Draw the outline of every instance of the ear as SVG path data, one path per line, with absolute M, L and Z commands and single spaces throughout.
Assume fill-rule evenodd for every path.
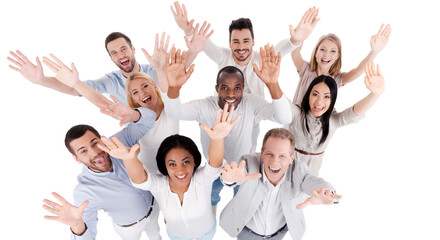
M 135 47 L 133 45 L 132 48 L 133 53 L 135 53 Z
M 294 160 L 295 155 L 294 152 L 291 156 L 290 161 L 289 159 L 289 164 L 292 164 Z
M 215 89 L 217 93 L 219 92 L 218 89 L 218 85 L 217 86 L 216 84 Z
M 82 164 L 82 163 L 75 154 L 72 154 L 72 156 L 75 160 L 77 163 Z

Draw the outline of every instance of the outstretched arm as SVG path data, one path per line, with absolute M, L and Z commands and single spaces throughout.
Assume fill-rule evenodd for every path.
M 362 60 L 358 66 L 347 73 L 343 75 L 342 80 L 343 85 L 344 85 L 351 82 L 357 78 L 362 74 L 364 69 L 367 64 L 368 63 L 374 61 L 375 57 L 382 51 L 388 42 L 391 32 L 391 27 L 388 23 L 384 28 L 384 24 L 382 24 L 377 34 L 372 36 L 370 42 L 371 49 L 368 55 Z
M 283 94 L 281 89 L 278 83 L 278 80 L 280 68 L 281 54 L 279 53 L 275 56 L 274 48 L 268 44 L 263 48 L 261 46 L 260 51 L 259 64 L 261 68 L 261 71 L 256 64 L 253 65 L 254 71 L 261 80 L 265 83 L 268 88 L 271 95 L 272 99 L 280 99 Z
M 230 165 L 226 163 L 220 171 L 222 173 L 222 177 L 225 181 L 233 183 L 241 183 L 246 181 L 250 179 L 256 179 L 261 178 L 261 173 L 257 173 L 249 174 L 245 171 L 246 160 L 241 160 L 238 166 L 235 161 L 232 161 Z
M 224 157 L 224 138 L 228 135 L 232 128 L 236 123 L 239 120 L 240 116 L 238 116 L 231 122 L 234 109 L 233 105 L 229 112 L 225 110 L 230 108 L 226 102 L 224 109 L 222 114 L 219 108 L 216 113 L 215 125 L 211 128 L 204 124 L 200 124 L 200 127 L 207 133 L 210 138 L 209 157 L 209 165 L 213 167 L 213 168 L 217 168 L 221 167 Z
M 206 42 L 210 37 L 213 34 L 214 30 L 209 31 L 210 25 L 205 21 L 202 25 L 199 31 L 199 24 L 197 24 L 194 30 L 194 32 L 191 40 L 190 41 L 188 35 L 184 37 L 188 48 L 188 52 L 186 62 L 186 66 L 187 68 L 192 64 L 194 60 L 197 56 L 204 48 Z
M 47 211 L 56 215 L 54 216 L 47 216 L 49 215 L 44 216 L 45 219 L 57 221 L 63 224 L 69 225 L 72 232 L 76 235 L 83 235 L 86 230 L 86 226 L 82 218 L 84 211 L 86 207 L 89 203 L 89 201 L 85 201 L 78 207 L 71 204 L 67 201 L 60 195 L 54 192 L 51 194 L 61 203 L 59 204 L 44 198 L 43 202 L 44 202 L 43 208 Z
M 66 85 L 59 81 L 54 77 L 50 77 L 44 76 L 43 68 L 40 61 L 37 56 L 36 61 L 37 65 L 35 65 L 22 53 L 17 49 L 16 52 L 10 51 L 10 55 L 13 57 L 8 56 L 7 59 L 14 65 L 9 65 L 10 68 L 20 73 L 24 77 L 32 83 L 47 87 L 55 90 L 60 92 L 76 96 L 80 95 L 76 90 Z
M 293 25 L 290 25 L 291 43 L 297 46 L 301 45 L 301 46 L 292 51 L 291 56 L 294 64 L 298 72 L 303 68 L 304 61 L 300 53 L 303 41 L 307 39 L 315 27 L 319 20 L 318 15 L 319 9 L 315 7 L 309 8 L 303 16 L 296 28 L 293 28 Z
M 302 203 L 297 205 L 296 208 L 299 209 L 303 209 L 307 206 L 311 204 L 317 205 L 319 204 L 323 204 L 327 205 L 332 204 L 337 201 L 337 200 L 342 198 L 342 196 L 340 195 L 335 194 L 332 190 L 322 188 L 318 190 L 314 189 L 311 190 L 312 194 L 312 196 L 308 198 Z
M 190 77 L 194 69 L 195 65 L 193 63 L 186 71 L 185 63 L 186 65 L 186 52 L 181 53 L 180 49 L 177 50 L 173 47 L 171 50 L 170 54 L 167 54 L 167 78 L 169 87 L 167 94 L 170 99 L 174 99 L 179 97 L 181 88 Z M 170 55 L 171 57 L 171 63 L 170 60 Z
M 103 142 L 104 142 L 106 146 L 98 145 L 98 147 L 109 154 L 113 157 L 120 159 L 122 159 L 125 166 L 127 172 L 132 182 L 138 184 L 147 181 L 148 175 L 146 171 L 144 170 L 143 165 L 140 161 L 137 156 L 139 153 L 140 148 L 139 144 L 134 144 L 131 148 L 127 147 L 117 138 L 114 135 L 111 140 L 103 136 L 101 138 Z
M 353 110 L 357 116 L 361 116 L 365 114 L 377 100 L 384 91 L 384 79 L 379 70 L 379 65 L 377 65 L 377 69 L 375 69 L 374 64 L 371 62 L 365 66 L 365 83 L 366 87 L 370 90 L 370 94 L 355 104 L 354 103 Z
M 56 57 L 52 54 L 49 54 L 54 61 L 46 57 L 43 57 L 43 62 L 52 70 L 56 73 L 56 79 L 60 81 L 63 84 L 75 90 L 80 94 L 87 98 L 92 103 L 100 108 L 102 113 L 109 115 L 116 118 L 120 120 L 120 125 L 133 121 L 138 121 L 140 117 L 140 113 L 119 102 L 116 98 L 112 97 L 114 102 L 109 100 L 101 94 L 97 92 L 88 86 L 83 82 L 79 80 L 79 74 L 74 64 L 71 64 L 72 70 L 68 67 Z
M 165 32 L 163 32 L 160 41 L 159 40 L 159 34 L 156 34 L 155 45 L 153 55 L 151 55 L 143 48 L 142 47 L 142 51 L 150 63 L 155 69 L 158 77 L 159 87 L 162 93 L 163 92 L 167 92 L 168 90 L 168 83 L 166 77 L 166 65 L 167 55 L 170 38 L 169 34 L 165 39 Z

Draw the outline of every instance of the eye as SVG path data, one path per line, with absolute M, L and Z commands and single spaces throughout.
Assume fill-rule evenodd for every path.
M 241 90 L 241 87 L 235 87 L 234 89 L 238 91 Z
M 224 86 L 220 88 L 221 90 L 226 91 L 227 89 L 228 88 Z
M 150 85 L 145 84 L 143 87 L 144 89 L 148 87 Z
M 323 98 L 330 99 L 330 96 L 327 95 Z
M 116 52 L 114 51 L 110 53 L 112 54 L 110 55 L 115 56 L 116 54 Z
M 312 93 L 312 96 L 317 96 L 319 94 L 315 93 Z
M 183 165 L 186 165 L 190 163 L 190 162 L 191 161 L 187 160 L 183 162 Z
M 134 96 L 138 94 L 138 91 L 133 91 L 132 94 Z
M 175 167 L 177 165 L 174 163 L 170 163 L 169 166 L 171 167 Z
M 81 150 L 80 153 L 81 154 L 83 155 L 87 153 L 87 150 L 83 149 L 85 150 Z
M 280 155 L 279 158 L 283 160 L 287 158 L 286 157 L 285 155 Z
M 336 53 L 336 50 L 332 50 L 329 52 L 333 53 Z
M 324 48 L 322 48 L 318 50 L 322 51 L 326 51 L 325 50 Z

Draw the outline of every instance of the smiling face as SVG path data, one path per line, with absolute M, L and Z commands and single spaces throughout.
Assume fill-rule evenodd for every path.
M 93 133 L 91 131 L 87 130 L 84 135 L 70 142 L 70 148 L 72 149 L 74 158 L 77 162 L 85 164 L 89 169 L 95 172 L 107 172 L 112 171 L 112 162 L 111 162 L 108 154 L 96 146 L 99 144 L 104 145 L 99 136 L 97 136 Z
M 218 94 L 218 105 L 222 110 L 226 102 L 230 107 L 234 106 L 236 110 L 238 105 L 242 99 L 244 86 L 244 82 L 241 74 L 237 72 L 233 73 L 222 72 L 218 79 L 218 85 L 216 86 L 216 90 Z
M 234 61 L 238 64 L 242 66 L 246 65 L 248 64 L 250 60 L 250 56 L 252 52 L 252 47 L 254 46 L 254 42 L 251 33 L 249 29 L 242 29 L 240 30 L 233 30 L 231 33 L 230 41 L 229 45 L 233 55 Z
M 137 63 L 134 55 L 135 51 L 135 48 L 129 45 L 125 39 L 121 37 L 109 42 L 107 45 L 107 50 L 112 60 L 121 70 L 126 75 L 132 73 Z
M 331 95 L 329 87 L 324 83 L 326 82 L 320 82 L 313 87 L 311 92 L 309 96 L 310 111 L 312 115 L 316 118 L 317 118 L 323 115 L 329 108 L 331 104 Z
M 128 91 L 133 102 L 138 104 L 139 106 L 148 108 L 154 111 L 156 110 L 158 101 L 157 90 L 158 92 L 157 86 L 151 82 L 146 79 L 142 78 L 136 78 L 132 80 L 131 80 L 128 86 Z
M 267 178 L 272 185 L 277 185 L 281 180 L 285 174 L 289 166 L 293 161 L 295 155 L 290 153 L 292 145 L 290 140 L 286 138 L 274 137 L 268 137 L 262 148 L 261 156 L 263 163 L 264 172 Z
M 316 51 L 315 57 L 319 68 L 323 69 L 327 72 L 328 72 L 331 66 L 338 60 L 339 56 L 339 49 L 336 43 L 330 40 L 326 39 L 321 42 L 318 47 Z
M 195 162 L 193 156 L 186 149 L 180 148 L 173 148 L 166 154 L 165 159 L 165 164 L 169 179 L 170 186 L 177 188 L 185 188 L 189 187 L 190 181 L 192 176 L 194 172 Z

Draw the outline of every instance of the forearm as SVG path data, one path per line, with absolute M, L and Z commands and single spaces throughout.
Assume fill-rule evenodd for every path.
M 372 107 L 379 97 L 380 97 L 381 93 L 370 93 L 370 94 L 355 104 L 354 104 L 353 108 L 353 112 L 358 116 L 362 116 L 363 115 Z
M 53 89 L 59 92 L 71 95 L 76 96 L 80 95 L 75 89 L 68 86 L 64 84 L 58 80 L 54 77 L 46 77 L 45 75 L 44 80 L 40 85 Z
M 180 91 L 181 87 L 175 87 L 169 86 L 168 89 L 167 96 L 171 99 L 175 99 L 179 97 L 180 93 Z
M 168 83 L 167 76 L 165 71 L 159 70 L 156 69 L 156 73 L 158 78 L 159 86 L 159 88 L 162 93 L 166 93 L 168 90 Z
M 277 83 L 267 84 L 266 85 L 269 91 L 272 98 L 273 99 L 280 99 L 282 97 L 283 93 L 278 83 L 277 81 Z
M 218 168 L 222 166 L 224 155 L 224 139 L 223 138 L 221 139 L 212 140 L 211 138 L 209 152 L 208 154 L 209 158 L 209 165 L 214 168 Z
M 298 72 L 301 71 L 302 67 L 303 67 L 304 61 L 302 57 L 301 52 L 302 46 L 301 46 L 292 51 L 291 56 L 293 62 Z
M 195 59 L 198 55 L 198 53 L 193 51 L 188 50 L 187 54 L 186 55 L 186 63 L 185 68 L 188 69 L 194 61 Z
M 372 62 L 375 58 L 377 55 L 377 53 L 370 51 L 368 55 L 360 62 L 358 66 L 350 71 L 343 75 L 342 80 L 342 84 L 344 85 L 353 81 L 363 74 L 364 72 L 365 67 L 368 62 Z
M 80 95 L 84 96 L 87 99 L 96 106 L 99 107 L 101 103 L 105 103 L 106 99 L 102 94 L 89 87 L 88 85 L 81 81 L 78 81 L 74 87 L 73 89 Z
M 127 172 L 132 182 L 138 184 L 142 183 L 147 181 L 148 177 L 147 173 L 144 169 L 142 164 L 138 158 L 136 156 L 136 158 L 123 161 Z

